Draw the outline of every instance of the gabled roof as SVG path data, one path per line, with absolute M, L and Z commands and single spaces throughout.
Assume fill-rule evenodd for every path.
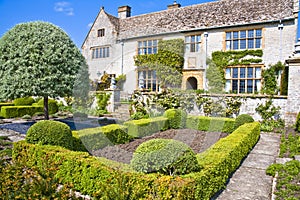
M 294 0 L 222 0 L 214 2 L 200 4 L 168 10 L 131 17 L 123 19 L 113 18 L 116 25 L 119 29 L 119 38 L 121 39 L 166 33 L 171 32 L 184 31 L 194 29 L 202 29 L 226 26 L 239 25 L 253 23 L 261 23 L 278 20 L 294 18 L 293 12 L 294 8 Z

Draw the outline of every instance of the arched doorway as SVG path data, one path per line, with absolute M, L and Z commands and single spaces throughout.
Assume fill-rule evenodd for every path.
M 186 89 L 189 90 L 197 90 L 198 89 L 197 86 L 198 85 L 197 80 L 195 77 L 189 77 L 187 80 L 186 85 Z

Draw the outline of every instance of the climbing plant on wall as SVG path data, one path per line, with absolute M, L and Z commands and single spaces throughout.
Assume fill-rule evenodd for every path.
M 217 51 L 212 53 L 212 58 L 208 63 L 207 75 L 208 83 L 211 92 L 215 93 L 219 93 L 222 92 L 225 86 L 225 72 L 226 67 L 230 66 L 241 65 L 247 65 L 253 63 L 261 63 L 262 61 L 261 57 L 263 56 L 263 51 L 261 50 L 246 50 L 242 51 Z
M 135 62 L 135 65 L 141 68 L 147 68 L 151 70 L 155 70 L 162 86 L 166 86 L 170 85 L 175 86 L 181 84 L 182 74 L 182 70 L 184 62 L 184 56 L 183 58 L 184 50 L 184 41 L 181 39 L 174 39 L 170 40 L 162 40 L 158 42 L 158 50 L 157 54 L 138 55 L 134 58 Z

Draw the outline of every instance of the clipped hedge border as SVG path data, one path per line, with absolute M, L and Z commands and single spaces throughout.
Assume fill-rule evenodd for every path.
M 21 117 L 25 115 L 31 115 L 31 116 L 38 112 L 44 112 L 43 107 L 39 106 L 4 106 L 2 107 L 1 108 L 1 115 L 5 118 L 12 118 Z
M 77 131 L 79 137 L 82 142 L 86 148 L 87 150 L 91 151 L 100 149 L 110 145 L 119 144 L 125 143 L 130 141 L 131 137 L 127 134 L 127 127 L 122 125 L 116 124 L 113 124 L 109 125 L 100 127 L 84 129 Z
M 156 118 L 152 118 L 136 120 L 129 121 L 124 123 L 124 125 L 128 127 L 128 135 L 129 135 L 135 138 L 140 138 L 146 136 L 152 135 L 154 133 L 158 132 L 162 130 L 165 130 L 169 128 L 168 118 L 162 117 L 154 117 Z
M 127 165 L 107 160 L 103 158 L 98 159 L 90 156 L 86 153 L 69 151 L 60 147 L 36 145 L 29 144 L 24 141 L 14 143 L 13 154 L 14 161 L 22 163 L 30 167 L 34 166 L 43 171 L 53 167 L 57 168 L 57 172 L 56 177 L 61 179 L 62 183 L 72 183 L 75 189 L 84 194 L 95 195 L 108 195 L 110 199 L 120 199 L 120 195 L 127 195 L 125 199 L 201 199 L 208 200 L 217 192 L 225 187 L 227 179 L 237 168 L 243 159 L 258 141 L 260 133 L 260 124 L 257 122 L 244 124 L 228 136 L 220 140 L 203 153 L 197 155 L 197 159 L 199 164 L 203 169 L 199 172 L 189 174 L 175 177 L 158 174 L 149 174 L 137 173 L 130 170 Z
M 232 133 L 235 129 L 235 119 L 231 118 L 208 117 L 205 116 L 189 116 L 187 117 L 186 128 L 204 131 L 217 132 Z

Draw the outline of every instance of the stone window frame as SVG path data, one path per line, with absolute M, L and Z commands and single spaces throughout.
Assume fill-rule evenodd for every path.
M 162 39 L 155 38 L 153 39 L 146 39 L 137 41 L 137 55 L 143 55 L 152 54 L 156 54 L 158 51 L 158 42 Z
M 193 33 L 195 34 L 186 35 L 184 39 L 185 45 L 184 43 L 185 47 L 185 52 L 193 53 L 198 52 L 200 52 L 201 46 L 200 48 L 202 38 L 202 34 L 198 33 Z
M 225 50 L 238 50 L 257 49 L 262 49 L 264 40 L 263 42 L 264 29 L 260 27 L 256 27 L 254 28 L 240 29 L 236 29 L 228 31 L 225 32 L 225 40 L 224 38 L 225 44 Z
M 102 46 L 100 47 L 93 47 L 91 48 L 92 56 L 91 54 L 92 59 L 95 59 L 106 58 L 110 57 L 110 47 L 108 46 Z
M 159 90 L 159 81 L 157 77 L 156 72 L 155 70 L 151 70 L 147 68 L 140 68 L 136 69 L 136 80 L 137 80 L 136 84 L 136 88 L 139 89 L 143 89 L 148 90 L 152 92 L 158 92 Z M 142 83 L 140 79 L 142 78 L 141 75 L 142 74 L 143 78 Z
M 97 37 L 104 37 L 105 35 L 105 29 L 103 28 L 99 29 L 97 31 Z
M 225 70 L 225 92 L 229 93 L 242 94 L 252 94 L 259 93 L 261 89 L 262 85 L 262 71 L 264 67 L 264 65 L 260 64 L 249 64 L 251 65 L 246 65 L 228 66 Z

